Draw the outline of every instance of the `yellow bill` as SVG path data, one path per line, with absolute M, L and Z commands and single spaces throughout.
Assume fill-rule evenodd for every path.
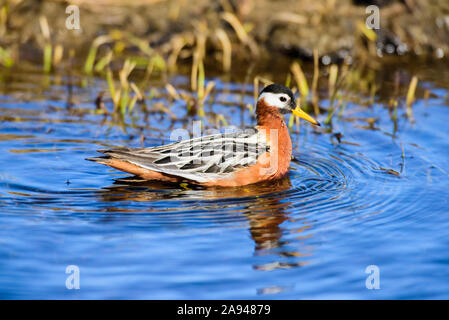
M 292 113 L 297 116 L 301 118 L 306 120 L 315 125 L 320 126 L 320 123 L 312 117 L 298 107 L 296 107 L 296 108 L 292 110 Z

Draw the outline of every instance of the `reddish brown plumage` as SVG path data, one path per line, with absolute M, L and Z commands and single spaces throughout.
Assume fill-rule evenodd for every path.
M 256 111 L 258 126 L 261 129 L 265 129 L 268 133 L 275 129 L 278 133 L 278 136 L 273 138 L 278 140 L 276 145 L 276 140 L 271 141 L 271 135 L 267 135 L 271 149 L 270 153 L 278 152 L 278 169 L 274 177 L 276 179 L 285 175 L 288 171 L 290 164 L 292 153 L 292 145 L 291 140 L 287 126 L 277 108 L 266 105 L 263 99 L 258 102 Z
M 257 163 L 247 168 L 241 169 L 237 171 L 227 178 L 209 182 L 204 184 L 208 186 L 239 186 L 257 183 L 263 181 L 279 179 L 284 176 L 288 172 L 290 164 L 292 152 L 292 145 L 288 129 L 278 108 L 267 106 L 262 98 L 257 105 L 256 112 L 258 127 L 259 130 L 265 131 L 268 142 L 270 146 L 270 151 L 263 154 L 259 157 Z
M 140 177 L 146 180 L 154 180 L 170 182 L 178 183 L 183 181 L 183 178 L 173 176 L 158 172 L 147 169 L 126 161 L 114 158 L 110 158 L 108 159 L 104 159 L 101 161 L 96 161 L 98 162 L 107 165 L 111 167 Z

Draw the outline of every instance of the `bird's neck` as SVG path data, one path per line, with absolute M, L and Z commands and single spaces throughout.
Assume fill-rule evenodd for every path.
M 275 177 L 280 177 L 286 174 L 289 168 L 292 152 L 292 145 L 287 126 L 284 121 L 282 116 L 278 110 L 278 108 L 268 106 L 262 100 L 257 104 L 256 113 L 257 121 L 259 130 L 263 130 L 266 135 L 267 141 L 270 146 L 271 153 L 277 153 L 277 157 L 278 161 L 277 170 Z
M 258 102 L 256 109 L 256 113 L 257 125 L 268 128 L 279 129 L 285 126 L 285 123 L 282 116 L 279 111 L 278 108 L 269 106 L 265 104 L 263 100 Z

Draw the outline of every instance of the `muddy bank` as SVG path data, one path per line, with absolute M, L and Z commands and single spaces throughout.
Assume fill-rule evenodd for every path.
M 418 55 L 437 59 L 446 57 L 449 53 L 449 2 L 442 0 L 427 1 L 409 0 L 398 1 L 390 0 L 365 1 L 361 0 L 328 0 L 302 1 L 292 0 L 262 1 L 248 0 L 240 1 L 218 0 L 214 1 L 196 0 L 146 0 L 134 1 L 112 0 L 89 1 L 85 0 L 58 1 L 19 0 L 5 2 L 2 7 L 0 34 L 0 47 L 8 49 L 9 56 L 14 60 L 20 59 L 42 61 L 43 49 L 48 41 L 63 48 L 62 57 L 67 57 L 71 48 L 78 52 L 90 47 L 95 38 L 102 35 L 110 35 L 109 46 L 118 52 L 129 50 L 142 51 L 142 43 L 147 43 L 152 51 L 172 60 L 189 59 L 198 47 L 209 56 L 215 58 L 226 66 L 230 57 L 242 59 L 256 59 L 270 56 L 275 53 L 302 59 L 312 59 L 315 48 L 324 63 L 338 62 L 360 56 L 379 57 L 387 55 Z M 366 6 L 375 3 L 380 9 L 380 29 L 373 34 L 363 28 L 367 19 Z M 66 29 L 66 7 L 71 4 L 77 5 L 80 10 L 80 30 L 70 30 Z M 43 33 L 40 19 L 43 15 L 48 22 L 49 34 Z M 131 36 L 136 37 L 136 41 L 128 42 Z

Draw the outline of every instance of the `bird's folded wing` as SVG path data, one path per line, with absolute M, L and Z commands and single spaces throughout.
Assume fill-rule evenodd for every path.
M 245 131 L 205 136 L 157 147 L 134 149 L 124 148 L 105 150 L 98 150 L 107 156 L 129 162 L 141 167 L 151 170 L 167 174 L 181 177 L 199 182 L 205 182 L 222 178 L 242 168 L 247 167 L 256 163 L 259 156 L 268 151 L 269 147 L 264 136 L 258 130 L 245 130 Z

